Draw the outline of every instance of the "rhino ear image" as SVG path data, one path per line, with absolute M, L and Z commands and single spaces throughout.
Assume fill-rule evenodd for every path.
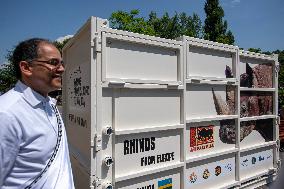
M 266 119 L 268 120 L 257 120 L 256 123 L 256 128 L 255 128 L 261 135 L 265 140 L 266 142 L 274 140 L 273 139 L 273 130 L 272 123 L 273 123 L 271 119 Z
M 247 62 L 246 65 L 246 73 L 247 73 L 249 77 L 248 76 L 249 87 L 252 87 L 253 83 L 253 70 L 249 64 Z
M 233 120 L 221 120 L 220 122 L 219 137 L 222 142 L 228 144 L 235 144 L 236 142 L 236 132 L 235 121 Z
M 230 67 L 226 65 L 225 74 L 227 79 L 228 78 L 233 78 L 233 75 Z
M 246 65 L 246 73 L 241 74 L 240 77 L 240 86 L 243 87 L 247 87 L 251 88 L 253 84 L 253 70 L 247 62 Z

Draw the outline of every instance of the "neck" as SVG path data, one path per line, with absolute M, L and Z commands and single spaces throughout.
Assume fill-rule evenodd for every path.
M 20 81 L 35 91 L 41 95 L 45 97 L 49 96 L 48 95 L 48 92 L 42 90 L 42 88 L 39 88 L 32 84 L 34 83 L 30 82 L 29 81 L 22 78 Z

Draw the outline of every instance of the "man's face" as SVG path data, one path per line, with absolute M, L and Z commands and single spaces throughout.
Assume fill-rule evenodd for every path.
M 39 43 L 38 54 L 38 58 L 34 59 L 31 63 L 32 67 L 32 74 L 30 78 L 30 80 L 33 84 L 34 90 L 35 90 L 43 95 L 48 95 L 46 94 L 50 92 L 61 88 L 61 85 L 62 75 L 65 69 L 61 63 L 56 66 L 48 63 L 45 61 L 56 60 L 59 62 L 63 61 L 62 60 L 61 55 L 57 48 L 54 46 L 50 44 L 45 43 L 41 43 L 40 45 Z

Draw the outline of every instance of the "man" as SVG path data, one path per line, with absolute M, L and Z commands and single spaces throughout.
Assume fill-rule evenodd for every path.
M 64 65 L 59 51 L 49 40 L 34 38 L 22 42 L 17 45 L 13 53 L 13 61 L 16 75 L 19 80 L 15 87 L 0 97 L 0 189 L 8 189 L 29 188 L 40 189 L 73 189 L 74 187 L 67 142 L 65 130 L 61 117 L 55 105 L 54 100 L 49 97 L 48 93 L 61 88 L 61 77 L 64 71 Z

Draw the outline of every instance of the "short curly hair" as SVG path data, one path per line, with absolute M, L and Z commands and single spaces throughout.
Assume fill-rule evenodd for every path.
M 38 58 L 38 50 L 39 46 L 41 43 L 45 43 L 49 44 L 54 45 L 50 40 L 41 38 L 33 38 L 22 41 L 18 44 L 15 48 L 12 55 L 12 62 L 14 67 L 15 73 L 15 75 L 17 79 L 21 79 L 21 71 L 19 65 L 20 62 L 23 61 L 29 61 Z

